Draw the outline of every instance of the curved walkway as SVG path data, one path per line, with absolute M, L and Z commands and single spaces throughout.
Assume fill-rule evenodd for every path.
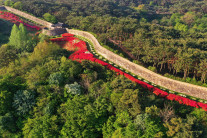
M 207 100 L 207 88 L 191 84 L 175 80 L 162 76 L 151 71 L 126 59 L 120 56 L 115 54 L 107 49 L 101 46 L 96 38 L 91 34 L 87 32 L 83 31 L 76 30 L 72 29 L 67 29 L 68 33 L 69 33 L 81 36 L 86 38 L 92 42 L 97 53 L 101 55 L 105 58 L 114 63 L 135 74 L 157 85 L 161 86 L 165 88 L 173 91 L 178 92 L 198 98 Z
M 185 97 L 178 95 L 174 94 L 170 94 L 157 88 L 156 87 L 149 84 L 138 79 L 137 79 L 126 72 L 122 71 L 122 69 L 115 68 L 117 67 L 115 63 L 114 66 L 110 62 L 108 63 L 93 56 L 95 55 L 93 54 L 97 55 L 93 50 L 91 42 L 90 42 L 84 38 L 84 39 L 84 41 L 79 41 L 73 41 L 78 39 L 72 36 L 74 36 L 75 35 L 67 33 L 66 34 L 62 34 L 62 37 L 58 38 L 51 39 L 52 42 L 54 42 L 58 43 L 63 41 L 66 42 L 70 43 L 70 45 L 67 45 L 63 47 L 68 50 L 69 49 L 73 51 L 74 49 L 74 53 L 69 56 L 69 59 L 81 62 L 84 60 L 86 60 L 97 63 L 117 73 L 117 75 L 122 75 L 129 79 L 130 80 L 151 91 L 156 95 L 172 101 L 176 101 L 180 103 L 178 104 L 181 104 L 197 108 L 201 108 L 207 111 L 207 104 L 201 103 L 203 102 L 198 102 Z M 87 42 L 89 43 L 89 48 L 88 50 L 87 46 L 85 42 L 84 42 L 85 41 Z M 92 50 L 92 54 L 89 50 L 90 48 L 91 52 Z

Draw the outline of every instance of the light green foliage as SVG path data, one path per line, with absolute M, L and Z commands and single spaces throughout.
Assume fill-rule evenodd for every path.
M 58 129 L 58 125 L 57 127 L 58 120 L 57 116 L 53 116 L 43 115 L 45 116 L 36 117 L 32 119 L 30 117 L 25 124 L 24 128 L 23 129 L 23 134 L 25 138 L 38 137 L 38 138 L 42 137 L 47 138 L 56 137 L 57 135 Z
M 51 74 L 50 73 L 49 80 L 49 84 L 61 85 L 62 84 L 64 79 L 62 73 L 58 72 L 55 73 Z
M 26 46 L 28 42 L 26 42 L 30 39 L 28 37 L 28 33 L 26 27 L 22 24 L 19 25 L 19 31 L 17 35 L 16 33 L 17 37 L 19 34 L 19 39 L 21 40 L 17 41 L 18 45 L 22 47 L 26 47 Z
M 199 136 L 201 133 L 201 131 L 195 131 L 193 130 L 193 126 L 196 122 L 196 119 L 197 118 L 193 117 L 188 116 L 187 119 L 183 119 L 179 117 L 180 118 L 173 118 L 168 122 L 167 122 L 163 125 L 168 129 L 167 134 L 167 136 L 172 137 L 177 137 L 190 138 L 199 137 Z
M 64 137 L 96 137 L 101 136 L 101 131 L 103 123 L 107 120 L 107 106 L 105 101 L 101 100 L 103 102 L 98 102 L 98 101 L 93 104 L 92 100 L 86 96 L 80 96 L 76 95 L 73 99 L 68 99 L 68 100 L 65 104 L 61 105 L 60 111 L 59 112 L 62 118 L 63 118 L 64 124 L 60 133 Z
M 40 42 L 44 42 L 44 41 L 47 37 L 45 34 L 41 33 L 40 33 L 38 37 Z
M 90 95 L 96 98 L 100 96 L 102 94 L 103 90 L 102 89 L 102 85 L 104 84 L 103 80 L 99 80 L 95 82 L 90 85 L 89 89 Z
M 50 43 L 48 43 L 44 41 L 44 42 L 37 43 L 39 44 L 35 47 L 33 52 L 30 57 L 29 57 L 31 61 L 37 62 L 41 62 L 41 61 L 49 56 L 50 56 L 59 50 L 60 48 L 58 45 Z
M 146 129 L 146 125 L 144 120 L 145 120 L 151 116 L 148 114 L 139 114 L 141 115 L 137 115 L 134 121 L 136 127 L 140 129 L 139 130 L 143 131 L 144 130 Z
M 121 112 L 123 113 L 119 113 L 116 118 L 112 116 L 108 119 L 107 123 L 104 125 L 103 129 L 103 133 L 105 137 L 140 137 L 145 138 L 156 137 L 160 137 L 164 136 L 163 130 L 163 126 L 159 124 L 159 123 L 152 120 L 151 119 L 150 115 L 146 114 L 142 114 L 138 115 L 134 121 L 132 119 L 130 115 L 126 112 Z
M 20 39 L 19 36 L 18 31 L 19 33 L 19 29 L 15 23 L 12 28 L 11 34 L 9 40 L 9 44 L 15 46 L 16 46 L 19 39 Z
M 31 36 L 21 24 L 19 28 L 14 26 L 12 32 L 10 40 L 13 45 L 3 46 L 0 50 L 0 80 L 0 117 L 6 117 L 8 121 L 0 124 L 9 129 L 1 129 L 0 137 L 77 137 L 109 137 L 134 138 L 139 137 L 143 138 L 178 137 L 206 137 L 205 130 L 207 133 L 206 114 L 201 110 L 198 111 L 193 108 L 180 105 L 175 102 L 167 102 L 164 98 L 159 98 L 147 90 L 134 83 L 122 76 L 117 77 L 115 73 L 96 63 L 85 61 L 81 63 L 67 59 L 72 52 L 68 52 L 59 47 L 59 45 L 49 42 L 49 37 L 45 36 L 41 34 L 33 41 L 27 36 Z M 203 1 L 187 0 L 141 0 L 136 1 L 128 0 L 111 0 L 113 1 L 101 0 L 96 1 L 88 0 L 71 0 L 65 1 L 57 0 L 55 3 L 50 0 L 46 0 L 39 2 L 32 0 L 18 0 L 14 5 L 15 8 L 20 8 L 38 17 L 42 17 L 51 22 L 57 22 L 56 18 L 60 21 L 68 24 L 70 28 L 75 28 L 92 32 L 99 40 L 101 44 L 109 45 L 105 47 L 122 56 L 127 57 L 126 53 L 119 49 L 118 45 L 122 46 L 131 54 L 133 54 L 132 60 L 146 67 L 150 66 L 153 71 L 161 72 L 163 71 L 177 77 L 184 74 L 184 79 L 189 82 L 201 80 L 205 83 L 206 77 L 206 61 L 207 53 L 205 52 L 207 47 L 206 30 L 206 6 L 207 2 Z M 12 106 L 13 100 L 16 95 L 17 90 L 37 91 L 36 103 L 31 105 L 32 100 L 23 100 L 31 96 L 30 94 L 20 94 L 18 100 L 22 108 L 21 112 L 27 112 L 20 114 L 15 110 L 18 106 Z M 136 11 L 132 7 L 139 7 L 140 11 Z M 5 78 L 6 74 L 13 76 L 8 79 Z M 172 123 L 172 118 L 176 118 L 177 122 Z M 15 116 L 8 115 L 9 111 Z M 13 130 L 16 124 L 18 129 Z M 117 45 L 113 44 L 114 41 L 119 44 Z M 41 42 L 36 46 L 37 41 Z M 194 76 L 194 79 L 187 77 Z M 46 13 L 44 17 L 41 13 Z M 194 117 L 188 117 L 189 114 Z M 20 77 L 24 79 L 16 79 Z M 169 106 L 165 106 L 166 102 Z M 203 131 L 202 135 L 199 134 Z
M 136 131 L 134 127 L 134 124 L 132 123 L 132 119 L 128 113 L 126 112 L 121 112 L 123 113 L 119 113 L 116 117 L 113 116 L 109 117 L 108 121 L 104 124 L 103 129 L 103 133 L 104 137 L 135 137 L 137 136 Z
M 123 93 L 123 95 L 120 99 L 120 103 L 119 101 L 117 109 L 120 112 L 124 111 L 128 111 L 130 114 L 131 115 L 134 117 L 140 113 L 141 113 L 141 105 L 139 103 L 139 99 L 138 95 L 139 91 L 136 89 L 137 90 L 129 89 L 125 89 Z
M 76 82 L 72 83 L 74 84 L 66 84 L 65 86 L 65 90 L 67 94 L 77 95 L 81 95 L 82 91 L 81 93 L 81 86 Z
M 53 23 L 57 23 L 57 21 L 56 17 L 52 15 L 49 13 L 45 13 L 43 16 L 46 21 Z
M 151 115 L 151 116 L 155 117 L 160 115 L 160 109 L 156 106 L 154 105 L 150 107 L 146 107 L 145 110 L 146 113 Z
M 158 72 L 157 71 L 156 67 L 149 66 L 148 69 L 154 72 Z
M 171 14 L 173 15 L 171 16 L 170 21 L 174 27 L 176 24 L 176 23 L 181 22 L 181 21 L 180 17 L 181 19 L 181 14 L 177 13 L 173 13 L 175 14 Z
M 14 3 L 13 7 L 16 9 L 22 10 L 22 8 L 23 6 L 21 1 L 18 1 Z
M 139 137 L 145 138 L 146 136 L 147 138 L 154 137 L 160 137 L 164 136 L 163 130 L 163 126 L 157 122 L 151 119 L 150 115 L 146 114 L 141 114 L 137 116 L 135 120 L 135 127 L 138 129 L 138 133 Z
M 11 6 L 15 3 L 11 0 L 5 0 L 4 3 L 6 6 Z
M 14 26 L 12 28 L 11 34 L 9 40 L 9 45 L 10 45 L 14 46 L 17 51 L 31 51 L 31 48 L 33 45 L 32 41 L 28 35 L 28 33 L 26 27 L 22 24 L 19 25 L 19 29 L 16 25 L 15 23 Z
M 17 57 L 16 52 L 13 48 L 12 46 L 6 45 L 2 45 L 0 48 L 0 68 L 1 68 L 8 65 L 10 62 L 14 61 Z
M 177 30 L 186 32 L 188 30 L 188 26 L 184 24 L 177 22 L 174 28 Z
M 60 71 L 64 76 L 66 79 L 67 77 L 66 82 L 67 83 L 74 80 L 82 71 L 82 69 L 81 65 L 76 62 L 72 61 L 73 60 L 69 60 L 65 57 L 62 57 L 61 60 L 60 68 L 59 69 Z
M 139 108 L 137 96 L 138 92 L 136 90 L 134 91 L 130 89 L 136 89 L 134 88 L 136 88 L 136 84 L 132 82 L 126 78 L 122 76 L 118 76 L 120 77 L 116 77 L 110 84 L 112 91 L 113 89 L 111 96 L 110 94 L 110 98 L 113 104 L 117 109 L 118 110 L 122 111 L 127 108 L 125 108 L 127 104 L 129 105 L 131 105 L 126 102 L 127 103 L 123 103 L 125 102 L 124 100 L 128 101 L 126 100 L 128 99 L 130 103 L 133 101 L 133 106 L 129 106 L 131 107 L 131 109 L 126 109 L 129 110 L 130 110 L 136 114 L 137 113 L 132 110 L 134 110 L 133 108 L 136 107 L 137 107 L 137 111 L 139 112 Z M 123 94 L 123 89 L 126 92 L 124 93 Z M 127 91 L 130 93 L 128 94 L 127 95 Z M 122 102 L 120 101 L 121 99 L 122 97 Z M 133 95 L 131 98 L 130 95 Z M 122 105 L 120 104 L 124 104 L 124 106 Z M 127 90 L 127 89 L 128 89 L 130 90 Z M 134 96 L 136 97 L 133 97 Z M 134 102 L 135 101 L 137 102 Z
M 115 130 L 114 126 L 113 125 L 116 119 L 116 117 L 112 116 L 110 116 L 107 121 L 104 125 L 102 129 L 103 136 L 104 138 L 107 137 L 111 137 L 113 133 Z
M 191 12 L 189 12 L 185 13 L 185 14 L 182 18 L 183 22 L 189 25 L 189 26 L 194 22 L 196 17 L 195 13 Z
M 17 114 L 20 115 L 24 115 L 28 113 L 33 107 L 35 104 L 35 93 L 31 91 L 25 90 L 19 90 L 15 93 L 14 98 L 13 105 L 16 110 Z

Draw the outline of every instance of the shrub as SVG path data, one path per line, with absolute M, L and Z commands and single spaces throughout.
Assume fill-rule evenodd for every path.
M 49 76 L 49 84 L 61 85 L 62 84 L 64 79 L 63 80 L 63 76 L 62 73 L 58 72 L 54 73 Z
M 69 94 L 77 95 L 81 95 L 81 86 L 76 82 L 72 83 L 74 84 L 66 84 L 65 87 L 66 92 Z
M 25 90 L 18 90 L 14 96 L 14 98 L 13 105 L 16 110 L 17 114 L 20 115 L 24 115 L 28 113 L 33 107 L 35 104 L 35 93 L 31 91 Z

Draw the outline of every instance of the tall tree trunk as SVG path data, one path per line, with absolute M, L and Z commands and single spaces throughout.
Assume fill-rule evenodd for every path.
M 184 69 L 184 80 L 186 81 L 188 69 Z

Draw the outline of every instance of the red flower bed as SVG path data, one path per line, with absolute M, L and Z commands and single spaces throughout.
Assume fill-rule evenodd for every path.
M 73 34 L 65 33 L 61 35 L 63 36 L 61 37 L 73 37 L 74 35 Z
M 176 101 L 182 104 L 193 107 L 198 108 L 200 107 L 206 111 L 207 111 L 207 104 L 201 103 L 202 102 L 197 102 L 192 100 L 178 95 L 172 94 L 170 94 L 164 91 L 149 84 L 145 82 L 141 81 L 126 73 L 125 73 L 119 69 L 118 69 L 107 63 L 99 59 L 96 59 L 93 54 L 90 53 L 87 49 L 86 43 L 84 41 L 80 41 L 77 43 L 73 43 L 74 39 L 75 40 L 72 34 L 64 34 L 63 33 L 62 38 L 50 39 L 54 42 L 61 41 L 69 41 L 70 43 L 75 45 L 78 49 L 78 50 L 73 53 L 69 58 L 76 61 L 80 62 L 83 60 L 89 60 L 97 63 L 107 67 L 109 69 L 117 73 L 117 75 L 123 75 L 127 78 L 134 82 L 151 91 L 156 95 L 167 99 L 172 101 Z
M 30 25 L 21 20 L 20 18 L 13 14 L 8 12 L 2 11 L 0 11 L 0 18 L 4 19 L 16 24 L 20 24 L 21 23 L 25 26 L 29 28 L 36 29 L 36 30 L 40 30 L 41 28 L 37 26 L 34 25 Z

